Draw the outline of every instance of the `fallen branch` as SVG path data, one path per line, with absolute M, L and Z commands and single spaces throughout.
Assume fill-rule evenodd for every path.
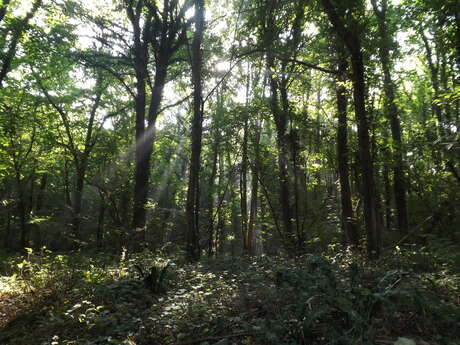
M 241 332 L 240 333 L 236 333 L 218 336 L 209 336 L 183 342 L 179 342 L 174 345 L 191 345 L 207 341 L 212 341 L 235 337 L 248 336 L 261 334 L 261 333 Z
M 415 233 L 422 228 L 423 225 L 433 218 L 433 216 L 430 216 L 425 219 L 425 220 L 410 231 L 404 236 L 394 245 L 390 246 L 393 247 L 394 247 L 398 246 L 404 242 L 404 241 Z

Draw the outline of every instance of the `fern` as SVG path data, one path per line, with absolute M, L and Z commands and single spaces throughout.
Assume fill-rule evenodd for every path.
M 135 268 L 139 271 L 141 279 L 143 280 L 147 288 L 154 293 L 162 293 L 166 292 L 167 286 L 167 273 L 169 265 L 161 266 L 154 265 L 149 268 L 149 273 L 145 273 L 140 266 L 136 265 Z

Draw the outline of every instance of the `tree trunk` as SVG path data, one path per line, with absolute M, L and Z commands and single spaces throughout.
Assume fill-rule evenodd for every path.
M 455 83 L 457 86 L 460 82 L 460 5 L 459 7 L 457 2 L 457 6 L 454 10 L 455 26 L 455 43 L 456 53 L 455 58 L 457 66 L 457 75 L 455 78 Z
M 2 22 L 6 14 L 6 12 L 8 8 L 10 1 L 11 0 L 3 0 L 2 4 L 0 6 L 0 23 Z
M 383 172 L 384 194 L 385 194 L 384 201 L 385 213 L 385 217 L 386 229 L 390 229 L 392 224 L 392 220 L 391 199 L 391 191 L 390 176 L 388 167 L 386 163 L 384 162 Z M 388 161 L 385 158 L 384 161 Z
M 187 227 L 187 249 L 189 258 L 192 262 L 200 259 L 199 225 L 200 191 L 199 180 L 200 162 L 202 143 L 203 102 L 202 95 L 202 53 L 201 49 L 203 37 L 205 15 L 204 0 L 195 0 L 195 30 L 191 48 L 192 82 L 194 90 L 193 93 L 193 108 L 192 131 L 192 144 L 188 190 L 186 203 Z
M 96 237 L 96 246 L 98 250 L 102 249 L 103 246 L 104 228 L 105 215 L 107 207 L 105 195 L 104 197 L 103 192 L 99 191 L 100 197 L 100 201 L 98 217 L 98 221 Z
M 278 89 L 276 77 L 272 71 L 274 70 L 274 58 L 269 50 L 267 54 L 267 70 L 271 72 L 270 79 L 270 92 L 271 90 L 270 102 L 271 110 L 274 117 L 277 133 L 276 141 L 277 145 L 278 156 L 277 160 L 278 166 L 279 188 L 279 200 L 285 235 L 288 241 L 287 246 L 292 245 L 292 215 L 290 201 L 288 166 L 288 159 L 289 155 L 286 140 L 287 121 L 286 116 L 280 108 L 278 101 Z
M 356 119 L 358 123 L 358 136 L 359 152 L 361 167 L 361 174 L 363 181 L 362 190 L 364 206 L 364 214 L 367 236 L 368 256 L 377 258 L 380 254 L 379 232 L 380 230 L 377 223 L 377 204 L 375 190 L 374 173 L 374 169 L 370 151 L 369 125 L 365 105 L 365 86 L 364 69 L 362 53 L 360 52 L 352 57 L 354 93 L 354 103 Z
M 281 218 L 284 229 L 283 230 L 286 241 L 285 245 L 289 247 L 293 246 L 294 239 L 292 237 L 292 215 L 290 201 L 288 162 L 289 157 L 288 148 L 286 137 L 287 123 L 287 114 L 283 112 L 279 104 L 278 85 L 278 77 L 276 74 L 275 56 L 273 50 L 273 44 L 276 37 L 274 37 L 275 24 L 274 20 L 275 16 L 274 13 L 276 5 L 276 1 L 270 0 L 266 0 L 266 16 L 264 26 L 264 43 L 267 50 L 266 55 L 266 69 L 268 74 L 270 91 L 270 103 L 271 111 L 275 121 L 277 136 L 276 140 L 278 155 L 277 159 L 279 184 L 279 206 L 281 210 Z
M 338 122 L 337 137 L 337 147 L 338 165 L 340 189 L 341 208 L 342 218 L 342 227 L 348 241 L 349 245 L 355 248 L 359 246 L 359 235 L 355 217 L 353 210 L 351 198 L 351 191 L 349 179 L 349 157 L 348 142 L 347 105 L 347 92 L 346 87 L 344 84 L 346 78 L 344 78 L 347 68 L 347 63 L 343 55 L 343 52 L 340 52 L 340 62 L 339 69 L 341 73 L 336 88 Z
M 31 9 L 22 20 L 22 21 L 15 26 L 12 30 L 12 36 L 9 45 L 5 54 L 2 54 L 2 63 L 0 69 L 0 89 L 3 88 L 3 83 L 7 75 L 10 70 L 13 60 L 16 55 L 18 45 L 26 30 L 30 20 L 32 19 L 42 3 L 42 0 L 35 0 L 32 5 Z M 0 15 L 1 17 L 0 22 L 4 18 L 9 0 L 7 1 L 3 1 L 3 4 L 0 8 Z
M 10 247 L 11 226 L 11 213 L 9 207 L 6 212 L 6 224 L 5 235 L 3 240 L 4 248 L 9 249 Z
M 401 127 L 398 115 L 399 111 L 395 99 L 395 86 L 391 76 L 391 71 L 390 46 L 393 40 L 388 31 L 387 24 L 387 0 L 382 0 L 380 10 L 375 0 L 371 0 L 372 4 L 378 20 L 378 29 L 380 37 L 379 54 L 384 76 L 385 108 L 386 114 L 390 121 L 391 127 L 391 132 L 393 144 L 392 146 L 393 150 L 392 154 L 393 166 L 393 183 L 398 223 L 399 230 L 406 234 L 408 230 L 408 217 L 406 195 L 406 185 L 404 176 L 405 172 L 403 158 L 403 147 L 401 135 Z
M 187 25 L 182 22 L 182 15 L 186 8 L 178 8 L 178 1 L 165 0 L 162 7 L 148 1 L 124 1 L 125 9 L 132 27 L 133 37 L 133 44 L 132 49 L 136 83 L 135 107 L 136 115 L 136 138 L 133 210 L 131 225 L 134 231 L 131 235 L 131 241 L 134 249 L 138 249 L 141 243 L 145 241 L 146 211 L 146 205 L 148 198 L 151 159 L 155 137 L 156 120 L 159 112 L 168 68 L 171 63 L 171 57 L 185 42 Z M 147 85 L 153 78 L 148 113 L 146 113 L 146 91 Z M 149 75 L 150 64 L 154 64 L 155 74 L 154 78 Z M 148 124 L 146 129 L 145 125 L 146 120 Z
M 220 138 L 219 139 L 218 129 L 216 129 L 213 143 L 212 154 L 212 165 L 211 174 L 209 178 L 208 185 L 208 214 L 208 220 L 207 224 L 208 234 L 208 244 L 207 253 L 208 257 L 212 257 L 214 253 L 214 189 L 215 181 L 217 170 L 218 154 Z
M 240 179 L 240 193 L 241 215 L 241 225 L 243 241 L 243 249 L 244 253 L 249 253 L 249 233 L 248 226 L 249 228 L 248 219 L 248 188 L 247 184 L 248 160 L 248 149 L 249 127 L 249 115 L 247 112 L 249 111 L 250 91 L 250 83 L 251 79 L 250 66 L 248 65 L 247 75 L 246 82 L 246 98 L 245 103 L 246 109 L 243 115 L 244 117 L 243 135 L 242 152 L 241 164 Z
M 434 93 L 433 98 L 434 99 L 438 98 L 440 93 L 439 79 L 438 75 L 439 67 L 433 60 L 433 56 L 431 47 L 429 43 L 428 39 L 423 31 L 421 29 L 420 33 L 422 40 L 424 44 L 428 66 L 430 73 L 431 82 L 433 89 Z M 438 128 L 439 135 L 442 139 L 444 136 L 442 112 L 441 106 L 434 101 L 432 105 L 433 112 L 439 124 Z
M 28 234 L 26 220 L 26 210 L 25 199 L 24 190 L 20 190 L 19 194 L 18 207 L 19 216 L 20 224 L 20 233 L 21 231 L 20 240 L 21 248 L 24 248 L 28 246 Z M 21 189 L 24 187 L 20 187 Z
M 292 238 L 293 242 L 295 239 L 295 246 L 300 250 L 303 243 L 303 234 L 301 228 L 301 224 L 299 204 L 300 197 L 298 189 L 297 163 L 298 159 L 297 155 L 299 143 L 299 139 L 297 131 L 292 127 L 290 102 L 288 96 L 288 87 L 289 79 L 284 75 L 287 75 L 286 66 L 282 65 L 282 73 L 281 82 L 279 86 L 280 95 L 282 107 L 281 111 L 283 115 L 285 123 L 282 127 L 284 127 L 283 144 L 284 150 L 283 155 L 285 156 L 286 166 L 286 170 L 287 186 L 289 193 L 294 193 L 293 198 L 288 198 L 290 221 L 292 227 L 293 221 L 295 226 L 295 233 L 296 239 Z M 292 184 L 290 180 L 289 171 L 292 171 Z M 287 133 L 288 122 L 289 120 L 290 126 L 289 134 Z M 292 161 L 292 165 L 289 168 L 289 157 Z M 291 207 L 291 200 L 293 200 L 293 204 Z
M 254 130 L 255 132 L 253 141 L 254 149 L 254 163 L 252 167 L 251 188 L 250 216 L 248 227 L 248 237 L 247 241 L 248 247 L 248 253 L 251 255 L 257 255 L 257 219 L 258 199 L 260 168 L 261 165 L 260 160 L 260 142 L 261 130 L 260 125 L 257 119 L 254 123 Z
M 241 226 L 243 242 L 243 250 L 246 254 L 249 252 L 248 235 L 248 216 L 247 203 L 247 181 L 248 159 L 248 117 L 245 113 L 245 121 L 243 131 L 242 156 L 240 176 L 240 194 L 241 216 Z
M 21 176 L 21 172 L 18 164 L 15 164 L 15 173 L 16 183 L 18 195 L 17 200 L 17 211 L 19 216 L 20 228 L 20 245 L 22 249 L 28 246 L 28 231 L 27 227 L 26 194 L 25 190 L 26 186 L 25 178 Z
M 71 209 L 71 207 L 72 203 L 70 189 L 71 191 L 71 183 L 69 175 L 69 168 L 68 164 L 70 163 L 68 161 L 65 157 L 64 166 L 64 194 L 65 204 L 67 208 L 67 209 Z
M 146 110 L 147 100 L 146 84 L 148 79 L 148 46 L 149 42 L 141 39 L 148 39 L 142 35 L 140 26 L 139 17 L 128 12 L 128 14 L 132 22 L 134 33 L 134 62 L 136 78 L 136 94 L 135 101 L 136 123 L 136 134 L 135 165 L 132 228 L 136 231 L 132 239 L 132 243 L 133 247 L 139 247 L 140 243 L 145 241 L 146 209 L 145 207 L 148 199 L 151 157 L 153 152 L 153 147 L 155 139 L 155 126 L 162 98 L 162 94 L 167 75 L 167 68 L 169 61 L 169 56 L 170 52 L 165 49 L 159 53 L 158 58 L 155 64 L 155 76 L 150 98 L 150 104 L 148 114 Z M 148 122 L 147 129 L 144 123 Z
M 150 158 L 153 148 L 153 137 L 154 133 L 145 133 L 146 109 L 146 82 L 148 74 L 147 71 L 147 48 L 136 41 L 135 46 L 135 55 L 134 59 L 136 74 L 136 86 L 135 109 L 136 116 L 135 135 L 136 146 L 135 151 L 135 163 L 134 186 L 132 225 L 133 230 L 134 229 L 143 231 L 146 223 L 146 214 L 145 205 L 147 201 L 150 163 Z M 136 36 L 141 34 L 135 30 Z
M 433 60 L 433 56 L 431 47 L 427 38 L 423 30 L 420 30 L 420 34 L 425 48 L 427 60 L 431 78 L 432 87 L 434 92 L 433 99 L 437 99 L 440 94 L 439 67 L 439 62 L 435 63 Z M 446 130 L 444 126 L 444 119 L 441 106 L 436 102 L 432 102 L 432 106 L 433 112 L 435 116 L 438 121 L 438 133 L 440 140 L 444 140 L 446 137 Z M 445 155 L 441 152 L 440 157 L 447 160 L 446 165 L 448 169 L 455 179 L 460 183 L 460 177 L 455 166 L 454 162 L 444 157 Z M 440 165 L 438 159 L 438 169 L 441 169 Z
M 86 169 L 80 166 L 76 166 L 76 176 L 74 192 L 72 206 L 72 221 L 71 225 L 72 229 L 72 232 L 76 239 L 81 240 L 81 211 L 83 191 L 84 185 L 84 181 Z
M 241 246 L 236 246 L 236 243 L 241 243 L 242 240 L 241 235 L 241 219 L 239 211 L 238 198 L 238 194 L 237 190 L 238 186 L 238 181 L 235 172 L 234 165 L 236 164 L 235 161 L 232 165 L 232 153 L 228 149 L 226 153 L 227 166 L 230 168 L 227 173 L 228 179 L 229 190 L 227 194 L 227 205 L 230 205 L 230 223 L 231 229 L 230 236 L 224 237 L 224 241 L 229 239 L 230 243 L 230 248 L 231 256 L 236 256 L 236 249 L 240 250 Z M 233 155 L 233 159 L 237 160 L 237 157 Z
M 359 36 L 357 28 L 358 24 L 354 23 L 345 26 L 343 19 L 338 13 L 336 8 L 332 5 L 331 0 L 322 0 L 323 5 L 330 21 L 338 35 L 344 42 L 351 55 L 354 106 L 356 119 L 358 126 L 358 134 L 359 154 L 362 183 L 362 192 L 364 207 L 364 216 L 367 239 L 367 250 L 369 258 L 377 258 L 380 254 L 380 228 L 378 224 L 377 213 L 378 209 L 375 190 L 374 173 L 374 169 L 370 151 L 369 122 L 365 104 L 366 98 L 365 76 L 364 69 L 364 60 L 361 45 L 361 40 Z
M 220 204 L 217 207 L 217 222 L 215 234 L 215 239 L 214 243 L 215 253 L 218 254 L 223 251 L 223 246 L 222 246 L 225 228 L 226 219 L 225 216 L 225 210 L 223 206 L 227 203 L 227 195 L 228 193 L 226 189 L 221 190 L 225 183 L 224 181 L 225 177 L 225 160 L 221 152 L 218 157 L 219 167 L 219 175 L 218 184 L 220 191 L 218 198 L 220 200 Z

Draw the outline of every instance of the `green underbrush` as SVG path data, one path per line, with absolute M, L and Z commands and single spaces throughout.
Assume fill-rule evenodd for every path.
M 397 248 L 375 263 L 369 263 L 350 252 L 331 248 L 323 255 L 306 255 L 290 259 L 278 257 L 242 258 L 225 257 L 188 265 L 175 258 L 167 258 L 147 252 L 134 255 L 125 252 L 113 257 L 80 253 L 56 254 L 44 249 L 38 252 L 30 250 L 25 256 L 5 257 L 1 269 L 0 292 L 0 344 L 11 345 L 36 344 L 137 344 L 141 345 L 170 344 L 245 344 L 249 345 L 316 344 L 394 344 L 399 345 L 460 344 L 460 275 L 458 271 L 458 248 L 418 248 L 410 247 Z

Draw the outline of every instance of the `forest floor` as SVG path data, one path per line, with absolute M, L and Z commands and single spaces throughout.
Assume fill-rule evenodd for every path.
M 242 258 L 229 257 L 203 261 L 199 264 L 190 265 L 147 252 L 136 255 L 121 254 L 115 257 L 77 253 L 61 255 L 44 250 L 21 256 L 2 257 L 3 264 L 0 269 L 0 345 L 121 344 L 135 345 L 244 344 L 248 345 L 315 344 L 380 344 L 409 345 L 460 344 L 460 251 L 445 250 L 448 256 L 413 248 L 397 249 L 378 262 L 370 264 L 341 250 L 331 250 L 321 255 L 306 255 L 292 259 L 276 257 Z

